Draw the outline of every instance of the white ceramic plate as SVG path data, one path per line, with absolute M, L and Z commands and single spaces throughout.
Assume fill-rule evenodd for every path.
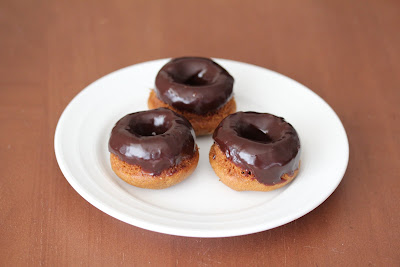
M 235 79 L 234 90 L 238 111 L 248 111 L 267 112 L 283 117 L 294 126 L 300 137 L 302 149 L 301 159 L 302 165 L 298 176 L 293 182 L 283 188 L 270 192 L 236 192 L 222 184 L 214 173 L 208 161 L 208 153 L 213 141 L 210 136 L 197 138 L 197 142 L 200 149 L 200 158 L 198 166 L 194 173 L 183 182 L 168 189 L 158 190 L 140 189 L 125 183 L 114 174 L 109 164 L 108 140 L 110 132 L 116 121 L 126 114 L 147 109 L 147 99 L 158 71 L 168 60 L 163 59 L 130 66 L 107 75 L 88 86 L 73 99 L 60 117 L 55 134 L 55 152 L 61 171 L 75 190 L 89 202 L 102 211 L 124 222 L 146 229 L 167 234 L 196 237 L 221 237 L 242 235 L 270 229 L 290 222 L 308 213 L 326 200 L 339 184 L 347 167 L 349 152 L 348 140 L 343 126 L 335 113 L 324 100 L 304 86 L 293 80 L 275 72 L 249 64 L 219 59 L 215 60 L 228 70 Z

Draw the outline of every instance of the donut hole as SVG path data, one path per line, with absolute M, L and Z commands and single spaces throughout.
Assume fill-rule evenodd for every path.
M 188 86 L 192 86 L 197 87 L 206 86 L 214 83 L 218 77 L 220 73 L 220 71 L 217 66 L 212 62 L 210 62 L 206 59 L 199 58 L 193 61 L 185 59 L 175 62 L 173 67 L 170 67 L 167 71 L 170 76 L 174 82 Z
M 237 134 L 241 137 L 255 142 L 263 143 L 265 144 L 274 142 L 273 138 L 269 135 L 258 128 L 252 124 L 241 124 L 243 125 L 239 125 L 236 129 Z
M 159 117 L 155 117 L 151 120 L 146 122 L 143 122 L 139 121 L 132 124 L 128 127 L 128 131 L 131 133 L 136 134 L 140 136 L 154 136 L 163 134 L 167 131 L 168 131 L 170 127 L 170 123 L 165 121 L 163 116 L 157 116 Z
M 177 71 L 173 73 L 170 73 L 171 76 L 174 81 L 174 82 L 188 86 L 197 86 L 195 87 L 201 86 L 205 86 L 213 83 L 213 81 L 211 77 L 207 77 L 203 76 L 207 71 L 207 69 L 199 69 L 201 70 L 197 70 L 190 72 L 186 71 L 188 70 L 181 71 Z
M 200 71 L 191 76 L 187 79 L 184 81 L 180 83 L 182 83 L 189 86 L 202 86 L 206 85 L 210 83 L 211 82 L 207 80 L 202 77 L 199 76 L 199 73 L 200 75 L 202 71 Z
M 164 134 L 168 129 L 167 127 L 159 126 L 158 127 L 153 124 L 138 124 L 134 126 L 136 127 L 130 127 L 128 130 L 130 133 L 135 134 L 142 136 L 154 136 Z

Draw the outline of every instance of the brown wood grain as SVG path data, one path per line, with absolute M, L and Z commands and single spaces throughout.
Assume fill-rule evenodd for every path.
M 114 265 L 157 266 L 300 266 L 400 266 L 400 107 L 400 1 L 230 1 L 226 0 L 178 1 L 8 1 L 0 1 L 0 266 L 28 265 L 33 266 L 110 266 Z M 312 212 L 293 222 L 275 229 L 240 237 L 208 239 L 178 237 L 155 233 L 126 224 L 103 213 L 84 200 L 68 183 L 59 169 L 54 155 L 53 142 L 55 128 L 59 117 L 70 100 L 89 83 L 116 69 L 148 60 L 184 55 L 198 55 L 231 59 L 259 65 L 282 73 L 306 85 L 326 100 L 338 114 L 346 129 L 350 144 L 350 161 L 344 179 L 332 196 Z

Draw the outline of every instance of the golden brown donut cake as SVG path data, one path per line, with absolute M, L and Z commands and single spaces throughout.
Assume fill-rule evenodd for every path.
M 138 165 L 132 165 L 125 162 L 121 160 L 115 155 L 111 153 L 110 156 L 111 166 L 114 172 L 123 180 L 128 183 L 137 187 L 143 188 L 154 189 L 162 189 L 167 188 L 181 182 L 193 173 L 197 166 L 199 158 L 199 153 L 196 146 L 196 151 L 193 157 L 184 160 L 179 164 L 164 170 L 158 175 L 152 175 L 146 172 Z
M 223 183 L 229 187 L 237 191 L 271 191 L 280 188 L 284 186 L 293 180 L 298 174 L 299 168 L 296 169 L 291 175 L 286 173 L 281 178 L 283 182 L 273 185 L 268 185 L 262 184 L 256 180 L 254 174 L 241 168 L 237 166 L 231 161 L 227 159 L 226 154 L 225 156 L 217 145 L 213 144 L 210 150 L 209 156 L 209 160 L 212 167 L 214 171 Z
M 148 101 L 148 107 L 151 109 L 161 107 L 167 107 L 184 116 L 190 121 L 197 135 L 202 135 L 211 134 L 224 117 L 236 111 L 236 104 L 233 95 L 233 87 L 234 79 L 225 69 L 210 59 L 198 57 L 183 57 L 173 59 L 163 66 L 156 76 L 155 87 L 151 92 Z
M 198 148 L 195 142 L 195 133 L 189 121 L 182 116 L 169 109 L 163 108 L 139 112 L 126 115 L 118 121 L 112 130 L 109 141 L 110 160 L 112 169 L 121 179 L 130 184 L 141 188 L 158 189 L 166 188 L 176 184 L 182 181 L 190 175 L 196 168 L 199 158 Z
M 218 126 L 213 135 L 214 143 L 211 148 L 209 154 L 209 160 L 212 167 L 217 175 L 224 184 L 237 191 L 270 191 L 284 186 L 293 180 L 298 175 L 300 164 L 300 140 L 294 128 L 282 118 L 267 113 L 245 112 L 237 112 L 224 119 Z

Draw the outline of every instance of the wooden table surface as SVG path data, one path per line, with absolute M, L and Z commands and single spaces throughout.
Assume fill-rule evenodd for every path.
M 28 265 L 35 266 L 117 265 L 154 266 L 299 266 L 400 266 L 400 107 L 400 1 L 210 1 L 107 1 L 9 1 L 0 1 L 0 266 Z M 88 84 L 108 73 L 126 66 L 149 60 L 184 55 L 194 55 L 224 58 L 247 62 L 280 72 L 306 85 L 328 102 L 341 118 L 348 135 L 350 146 L 350 158 L 347 171 L 337 190 L 319 207 L 296 221 L 268 231 L 239 237 L 207 239 L 179 237 L 147 231 L 122 222 L 100 211 L 83 199 L 69 184 L 59 169 L 54 153 L 53 142 L 55 128 L 60 115 L 70 100 Z

